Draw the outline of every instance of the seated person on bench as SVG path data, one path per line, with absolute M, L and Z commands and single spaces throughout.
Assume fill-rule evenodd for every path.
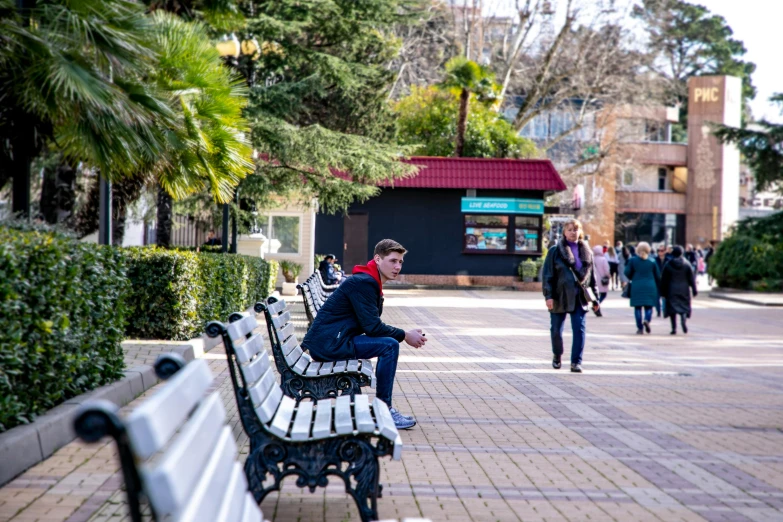
M 392 392 L 399 353 L 399 343 L 403 340 L 417 349 L 426 344 L 426 337 L 419 328 L 407 331 L 383 323 L 380 318 L 383 305 L 382 283 L 396 278 L 401 270 L 406 249 L 394 240 L 384 239 L 375 246 L 374 257 L 364 266 L 355 266 L 351 277 L 347 278 L 325 302 L 301 344 L 315 361 L 324 362 L 345 360 L 378 358 L 376 369 L 377 383 L 377 397 L 388 404 L 397 429 L 410 429 L 417 423 L 412 417 L 401 415 L 392 405 Z
M 334 265 L 336 259 L 333 254 L 328 254 L 319 264 L 318 269 L 320 272 L 325 285 L 334 285 L 340 283 L 343 275 L 341 271 L 335 270 Z

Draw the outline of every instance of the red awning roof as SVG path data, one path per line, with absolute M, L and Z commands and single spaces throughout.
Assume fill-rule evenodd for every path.
M 396 180 L 392 183 L 383 183 L 382 186 L 392 186 L 396 188 L 430 188 L 475 189 L 529 190 L 542 191 L 566 191 L 566 186 L 550 160 L 542 159 L 527 160 L 472 158 L 413 157 L 404 161 L 421 166 L 417 176 Z

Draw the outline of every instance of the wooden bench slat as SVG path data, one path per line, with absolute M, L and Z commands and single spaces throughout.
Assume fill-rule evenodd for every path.
M 300 375 L 305 375 L 306 370 L 308 367 L 308 365 L 313 361 L 307 353 L 303 353 L 301 357 L 297 360 L 295 364 L 293 365 L 292 370 L 296 373 Z
M 285 326 L 278 330 L 278 338 L 282 341 L 286 340 L 294 334 L 295 327 L 294 323 L 289 323 L 285 325 Z
M 370 373 L 374 370 L 373 369 L 372 361 L 371 361 L 367 359 L 362 359 L 360 360 L 362 372 L 366 374 L 368 370 Z
M 272 315 L 275 315 L 286 308 L 286 303 L 284 299 L 280 299 L 275 303 L 269 304 L 267 305 L 269 310 Z
M 291 425 L 291 420 L 296 407 L 296 401 L 290 397 L 284 396 L 269 428 L 272 433 L 282 438 L 286 437 Z
M 287 338 L 285 342 L 281 344 L 281 349 L 284 356 L 286 356 L 299 345 L 298 341 L 297 336 L 293 335 Z
M 393 453 L 392 458 L 394 460 L 400 460 L 401 458 L 403 445 L 402 440 L 399 433 L 394 441 Z
M 297 345 L 291 352 L 285 356 L 286 361 L 291 368 L 299 359 L 304 353 L 300 346 Z
M 347 361 L 340 361 L 336 362 L 333 369 L 333 373 L 341 373 L 345 371 L 347 366 Z
M 278 315 L 272 315 L 273 323 L 278 330 L 290 322 L 291 315 L 290 311 L 286 310 L 286 311 Z
M 335 409 L 335 431 L 339 434 L 349 434 L 353 432 L 354 428 L 351 410 L 351 397 L 346 395 L 336 398 Z
M 323 363 L 319 371 L 319 375 L 327 375 L 331 373 L 334 363 L 332 362 L 327 362 Z
M 392 418 L 387 404 L 376 397 L 373 401 L 373 410 L 380 435 L 391 441 L 395 441 L 399 434 Z
M 213 379 L 206 361 L 201 358 L 189 364 L 170 379 L 171 385 L 164 387 L 134 410 L 128 418 L 126 424 L 129 435 L 133 441 L 135 453 L 145 460 L 165 445 L 174 433 L 189 415 L 196 404 L 200 401 Z
M 250 492 L 247 492 L 244 500 L 244 511 L 240 522 L 263 522 L 263 514 L 260 509 L 253 496 Z
M 293 427 L 291 431 L 291 436 L 292 440 L 299 441 L 307 440 L 309 438 L 313 417 L 313 407 L 315 403 L 311 401 L 301 401 L 299 403 Z
M 274 415 L 283 396 L 282 389 L 278 386 L 273 386 L 269 394 L 259 407 L 255 410 L 259 418 L 264 423 L 268 423 Z
M 231 323 L 227 326 L 227 331 L 230 338 L 234 341 L 240 340 L 253 331 L 257 326 L 257 321 L 254 314 L 250 314 L 238 321 Z
M 359 361 L 357 360 L 349 360 L 347 366 L 347 371 L 352 372 L 358 372 L 359 365 Z
M 234 343 L 235 352 L 237 360 L 241 363 L 249 362 L 262 348 L 263 344 L 263 335 L 260 333 L 256 333 L 242 344 L 238 346 Z
M 254 360 L 247 364 L 240 366 L 248 386 L 252 385 L 254 383 L 266 372 L 270 365 L 270 360 L 266 350 L 261 350 Z
M 354 412 L 357 430 L 361 433 L 373 433 L 376 428 L 376 424 L 370 412 L 369 400 L 367 395 L 356 395 L 354 398 Z
M 264 403 L 270 392 L 277 384 L 275 374 L 271 367 L 268 367 L 263 376 L 254 384 L 249 387 L 248 392 L 252 403 L 257 408 Z
M 225 412 L 222 401 L 217 393 L 213 393 L 201 403 L 195 412 L 180 430 L 175 440 L 158 462 L 151 466 L 145 466 L 141 472 L 148 486 L 147 490 L 151 501 L 158 511 L 172 513 L 181 509 L 187 502 L 197 481 L 207 463 L 225 423 Z
M 215 519 L 221 521 L 239 521 L 245 510 L 244 501 L 248 489 L 247 482 L 241 466 L 239 462 L 235 462 L 225 494 L 222 504 Z
M 316 406 L 316 415 L 312 430 L 312 437 L 315 439 L 319 439 L 329 437 L 331 434 L 331 427 L 332 423 L 333 407 L 331 399 L 321 399 Z
M 322 365 L 322 363 L 318 362 L 312 362 L 308 367 L 306 371 L 306 376 L 309 377 L 317 376 Z
M 198 479 L 197 485 L 190 493 L 189 497 L 190 502 L 179 513 L 175 513 L 172 518 L 183 522 L 187 521 L 216 520 L 217 513 L 220 508 L 226 487 L 229 481 L 236 462 L 235 458 L 237 451 L 230 427 L 224 425 L 216 445 L 211 452 L 211 458 Z M 161 516 L 161 520 L 165 520 L 166 516 Z

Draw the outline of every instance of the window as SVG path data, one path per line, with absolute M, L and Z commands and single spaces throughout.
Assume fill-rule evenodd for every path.
M 539 243 L 540 218 L 529 216 L 515 216 L 515 245 L 514 250 L 517 252 L 539 252 L 538 241 Z
M 628 187 L 632 186 L 634 183 L 634 171 L 631 169 L 626 169 L 622 174 L 622 185 Z
M 668 172 L 666 168 L 658 168 L 658 191 L 665 191 L 667 188 L 667 180 Z
M 266 224 L 265 230 L 268 241 L 264 248 L 265 253 L 280 254 L 298 254 L 300 251 L 300 217 L 288 215 L 273 215 L 261 217 L 261 222 Z
M 465 215 L 465 234 L 464 232 L 465 249 L 486 250 L 498 250 L 503 251 L 507 249 L 508 216 L 476 215 Z
M 537 216 L 479 215 L 465 214 L 464 219 L 464 251 L 475 253 L 479 251 L 501 253 L 535 253 L 540 252 L 541 218 Z

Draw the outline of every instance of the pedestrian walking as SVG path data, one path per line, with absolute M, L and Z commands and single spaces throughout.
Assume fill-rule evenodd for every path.
M 552 349 L 554 355 L 552 363 L 554 369 L 561 369 L 561 359 L 563 352 L 563 333 L 566 317 L 570 315 L 572 331 L 571 372 L 582 373 L 581 365 L 586 338 L 586 316 L 589 304 L 585 286 L 597 296 L 596 279 L 593 267 L 593 256 L 589 246 L 585 240 L 581 223 L 575 219 L 571 219 L 564 224 L 563 238 L 548 250 L 542 273 L 542 286 L 547 308 L 550 312 Z M 598 314 L 599 307 L 598 302 L 594 302 L 593 309 Z
M 672 253 L 673 257 L 665 266 L 661 279 L 661 293 L 665 299 L 664 315 L 670 318 L 671 324 L 671 335 L 675 335 L 677 331 L 677 316 L 679 316 L 683 333 L 688 334 L 686 319 L 691 317 L 691 291 L 694 298 L 698 295 L 694 270 L 690 263 L 683 256 L 683 251 L 681 247 L 675 246 Z
M 603 301 L 606 297 L 609 289 L 610 281 L 610 267 L 604 253 L 604 249 L 600 246 L 595 246 L 593 249 L 593 254 L 595 277 L 597 283 L 597 287 L 599 292 L 598 297 L 599 303 Z
M 715 246 L 716 242 L 712 240 L 705 250 L 704 259 L 705 268 L 704 269 L 708 276 L 708 283 L 711 287 L 713 283 L 713 279 L 709 272 L 709 268 L 711 260 L 715 250 Z
M 628 279 L 625 275 L 625 268 L 629 259 L 630 259 L 630 254 L 627 248 L 625 248 L 622 241 L 617 241 L 616 245 L 616 249 L 618 258 L 618 270 L 621 288 L 624 288 L 628 282 Z
M 607 261 L 610 269 L 610 277 L 611 289 L 615 290 L 620 287 L 618 272 L 619 264 L 617 252 L 613 246 L 609 246 L 605 255 Z
M 665 264 L 671 259 L 671 255 L 667 253 L 668 251 L 666 245 L 663 243 L 658 246 L 657 251 L 657 255 L 654 259 L 658 267 L 660 273 L 662 274 Z M 660 295 L 659 298 L 656 302 L 655 309 L 656 309 L 657 317 L 661 317 L 662 313 L 661 302 Z
M 691 267 L 696 268 L 698 263 L 698 255 L 694 248 L 692 244 L 688 244 L 685 251 L 684 256 L 685 260 L 686 260 L 690 263 Z
M 650 244 L 641 241 L 636 248 L 637 255 L 629 260 L 624 272 L 630 281 L 631 287 L 630 306 L 634 307 L 637 330 L 637 334 L 651 333 L 650 323 L 652 319 L 652 310 L 658 300 L 660 283 L 660 272 L 656 263 L 649 257 L 651 250 Z M 641 316 L 644 311 L 644 317 Z

